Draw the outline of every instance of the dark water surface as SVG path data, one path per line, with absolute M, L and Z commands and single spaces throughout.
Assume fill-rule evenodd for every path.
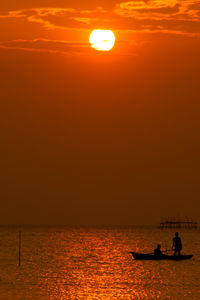
M 183 244 L 183 253 L 194 254 L 194 259 L 183 261 L 134 261 L 129 251 L 149 252 L 156 247 L 157 243 L 161 244 L 163 249 L 170 249 L 174 230 L 147 229 L 142 228 L 96 227 L 90 228 L 82 227 L 22 227 L 22 266 L 18 267 L 18 227 L 0 227 L 0 299 L 24 300 L 31 299 L 116 299 L 200 299 L 200 230 L 180 230 Z

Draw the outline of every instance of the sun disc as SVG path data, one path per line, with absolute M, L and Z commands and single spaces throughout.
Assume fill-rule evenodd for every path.
M 92 48 L 93 48 L 100 51 L 108 51 L 112 49 L 115 43 L 115 38 L 114 33 L 110 30 L 102 30 L 98 29 L 93 31 L 90 36 L 90 41 L 89 39 Z

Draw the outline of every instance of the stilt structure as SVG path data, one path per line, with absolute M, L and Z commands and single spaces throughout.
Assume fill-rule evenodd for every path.
M 198 228 L 198 224 L 195 220 L 191 218 L 187 218 L 187 217 L 182 219 L 178 218 L 170 217 L 166 218 L 162 218 L 160 224 L 159 228 L 164 229 L 174 228 L 181 229 L 196 229 Z

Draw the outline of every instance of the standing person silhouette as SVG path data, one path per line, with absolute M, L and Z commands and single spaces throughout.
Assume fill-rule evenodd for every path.
M 180 239 L 179 235 L 177 231 L 175 234 L 175 238 L 174 236 L 173 241 L 172 249 L 174 249 L 174 257 L 177 253 L 180 257 L 181 253 L 182 247 L 181 237 Z

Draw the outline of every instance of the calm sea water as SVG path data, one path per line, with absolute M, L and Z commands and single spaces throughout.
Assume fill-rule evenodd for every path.
M 186 261 L 134 261 L 129 251 L 150 252 L 160 243 L 163 249 L 170 249 L 174 230 L 168 230 L 133 228 L 103 228 L 49 227 L 22 227 L 22 266 L 18 267 L 18 227 L 0 227 L 0 299 L 24 300 L 29 299 L 46 299 L 139 299 L 200 299 L 200 235 L 198 230 L 186 230 L 180 231 L 183 244 L 183 252 L 189 254 L 194 253 L 194 259 Z

